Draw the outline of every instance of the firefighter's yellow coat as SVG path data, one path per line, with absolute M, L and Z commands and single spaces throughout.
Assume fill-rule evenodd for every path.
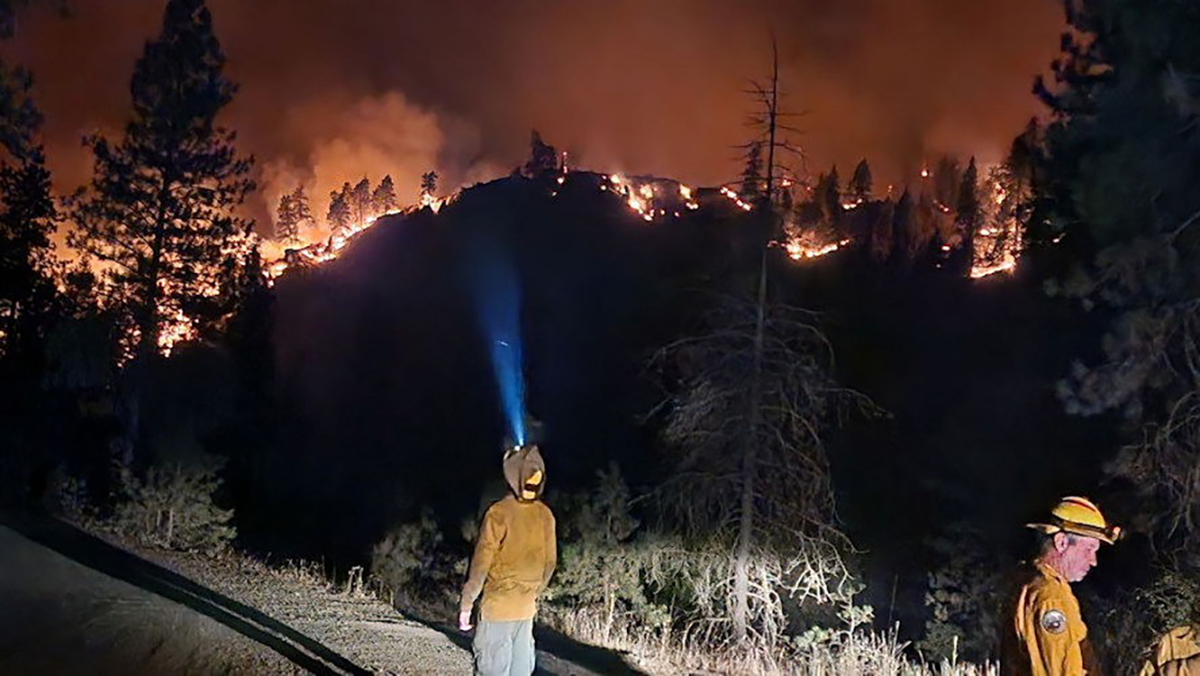
M 556 532 L 555 520 L 550 509 L 539 499 L 544 480 L 531 487 L 530 478 L 543 478 L 545 468 L 539 452 L 535 449 L 511 453 L 504 460 L 504 474 L 512 493 L 491 506 L 484 515 L 466 583 L 460 597 L 460 612 L 470 612 L 481 591 L 480 620 L 488 622 L 506 622 L 532 619 L 536 615 L 537 600 L 548 584 L 557 563 Z M 517 495 L 534 495 L 534 499 L 518 499 Z
M 1154 647 L 1154 651 L 1141 670 L 1140 676 L 1200 676 L 1200 630 L 1187 626 L 1174 629 L 1166 633 Z
M 1038 564 L 1026 582 L 1020 587 L 1009 613 L 1010 624 L 1005 628 L 1003 663 L 1003 673 L 1024 676 L 1071 676 L 1094 675 L 1098 673 L 1087 643 L 1087 628 L 1082 619 L 1078 603 L 1068 582 L 1050 566 Z

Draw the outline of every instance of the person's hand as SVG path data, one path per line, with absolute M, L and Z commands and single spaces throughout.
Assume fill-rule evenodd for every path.
M 458 622 L 460 631 L 468 631 L 472 629 L 471 618 L 471 610 L 460 611 Z

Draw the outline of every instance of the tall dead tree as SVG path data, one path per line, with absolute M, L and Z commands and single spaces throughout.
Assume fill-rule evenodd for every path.
M 782 169 L 777 163 L 777 154 L 784 152 L 800 153 L 779 137 L 781 122 L 778 53 L 776 41 L 772 36 L 772 69 L 769 87 L 756 82 L 751 91 L 761 108 L 750 122 L 765 133 L 767 157 L 763 201 L 756 206 L 755 218 L 764 222 L 766 240 L 761 243 L 761 250 L 755 309 L 755 323 L 753 343 L 753 362 L 750 374 L 750 396 L 747 402 L 748 436 L 743 454 L 741 501 L 735 559 L 733 624 L 734 638 L 740 643 L 746 642 L 749 613 L 749 561 L 754 544 L 756 480 L 760 461 L 758 445 L 759 429 L 762 425 L 763 379 L 768 282 L 769 244 L 778 233 L 775 201 L 777 174 Z
M 753 290 L 722 301 L 706 315 L 703 332 L 663 348 L 656 361 L 672 394 L 666 432 L 667 443 L 678 456 L 676 473 L 661 493 L 662 511 L 694 537 L 706 541 L 706 576 L 719 580 L 710 611 L 728 630 L 726 637 L 740 647 L 773 649 L 786 623 L 781 598 L 783 591 L 822 601 L 843 600 L 845 573 L 839 554 L 842 537 L 836 533 L 832 494 L 820 431 L 855 397 L 832 383 L 828 345 L 810 314 L 769 301 L 769 274 L 774 240 L 783 232 L 776 198 L 787 169 L 780 164 L 781 154 L 799 152 L 785 141 L 777 54 L 768 85 L 755 83 L 751 92 L 761 107 L 749 120 L 759 133 L 746 149 L 759 147 L 766 158 L 761 195 L 749 216 L 755 226 L 757 266 Z

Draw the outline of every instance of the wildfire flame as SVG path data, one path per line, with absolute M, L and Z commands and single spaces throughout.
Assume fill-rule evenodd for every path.
M 169 357 L 176 345 L 194 340 L 198 336 L 194 321 L 188 317 L 180 309 L 175 309 L 170 317 L 165 318 L 161 326 L 157 342 L 160 353 Z
M 385 217 L 408 213 L 418 209 L 428 208 L 436 214 L 441 208 L 457 199 L 458 193 L 445 197 L 437 197 L 428 193 L 422 193 L 419 204 L 411 207 L 370 215 L 363 222 L 350 224 L 346 228 L 336 231 L 326 239 L 299 248 L 285 248 L 275 245 L 260 248 L 265 262 L 265 273 L 268 285 L 273 285 L 276 279 L 294 265 L 313 266 L 336 259 L 344 248 L 359 234 L 369 229 Z
M 675 208 L 680 202 L 689 210 L 699 209 L 698 203 L 693 199 L 694 191 L 692 187 L 679 183 L 676 188 L 672 188 L 673 181 L 659 180 L 641 180 L 629 178 L 619 174 L 613 174 L 605 177 L 605 182 L 600 185 L 600 190 L 611 190 L 622 197 L 629 208 L 643 220 L 651 223 L 657 218 L 664 218 L 668 213 L 677 218 L 681 214 Z
M 794 236 L 789 238 L 785 245 L 785 250 L 791 259 L 798 261 L 820 257 L 832 253 L 849 244 L 851 240 L 845 239 L 838 241 L 823 243 L 813 243 L 800 236 Z
M 1012 207 L 1024 199 L 1022 195 L 1009 194 L 996 176 L 996 172 L 988 171 L 988 179 L 982 183 L 983 189 L 989 191 L 991 199 L 983 202 L 991 207 L 985 210 L 983 217 L 988 224 L 976 232 L 970 275 L 971 279 L 979 279 L 999 273 L 1011 273 L 1015 271 L 1023 246 L 1023 228 Z
M 727 186 L 722 186 L 720 189 L 720 193 L 731 201 L 732 201 L 740 208 L 746 211 L 750 211 L 754 208 L 752 205 L 742 200 L 738 194 Z

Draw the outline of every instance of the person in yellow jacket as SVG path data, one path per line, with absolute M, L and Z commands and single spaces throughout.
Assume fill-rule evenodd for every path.
M 1152 653 L 1142 667 L 1139 676 L 1200 676 L 1200 629 L 1189 626 L 1182 626 L 1171 630 L 1162 636 L 1154 647 Z
M 464 632 L 471 629 L 472 610 L 481 593 L 478 624 L 473 641 L 475 673 L 488 676 L 529 675 L 534 671 L 536 653 L 532 631 L 538 598 L 547 586 L 557 563 L 555 520 L 551 511 L 540 499 L 545 485 L 545 464 L 537 446 L 523 446 L 507 451 L 503 463 L 503 473 L 512 493 L 492 505 L 484 515 L 467 580 L 461 592 L 459 626 Z
M 1039 555 L 1023 573 L 1023 581 L 1007 609 L 1006 625 L 1002 625 L 1002 673 L 1017 676 L 1077 676 L 1098 674 L 1099 670 L 1087 640 L 1088 632 L 1070 584 L 1082 580 L 1097 563 L 1097 551 L 1102 543 L 1112 544 L 1120 535 L 1120 528 L 1108 525 L 1097 506 L 1088 499 L 1074 496 L 1061 499 L 1046 523 L 1027 524 L 1043 533 Z

